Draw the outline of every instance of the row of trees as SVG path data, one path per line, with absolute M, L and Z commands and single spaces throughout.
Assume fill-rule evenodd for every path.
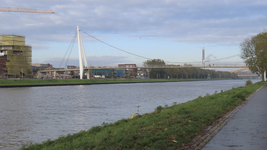
M 244 59 L 246 64 L 249 68 L 252 73 L 255 73 L 259 75 L 262 74 L 262 78 L 264 76 L 264 72 L 266 72 L 267 68 L 267 31 L 260 33 L 249 38 L 247 38 L 240 44 L 241 48 L 241 58 Z M 264 78 L 261 79 L 264 80 Z
M 151 60 L 148 60 L 144 62 L 144 66 L 147 67 L 156 67 L 152 69 L 149 69 L 149 74 L 148 72 L 149 78 L 159 78 L 157 79 L 164 78 L 206 78 L 210 77 L 211 78 L 237 78 L 237 75 L 234 73 L 226 72 L 222 71 L 218 71 L 203 69 L 195 67 L 179 68 L 155 68 L 158 67 L 166 66 L 165 62 L 163 60 L 159 59 L 155 59 Z

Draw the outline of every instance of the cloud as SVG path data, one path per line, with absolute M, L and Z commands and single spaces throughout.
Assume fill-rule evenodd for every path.
M 35 48 L 33 49 L 36 50 L 46 50 L 50 48 L 50 47 L 45 45 L 39 44 L 35 44 L 37 43 L 29 45 Z
M 202 42 L 222 42 L 229 43 L 234 36 L 241 37 L 237 40 L 240 42 L 241 38 L 247 36 L 248 30 L 252 35 L 260 32 L 265 25 L 267 10 L 266 11 L 267 2 L 258 0 L 254 1 L 243 0 L 225 1 L 202 0 L 204 1 L 192 0 L 137 0 L 133 1 L 113 0 L 101 0 L 97 1 L 93 0 L 65 0 L 42 0 L 35 2 L 28 0 L 21 0 L 18 4 L 16 0 L 3 1 L 3 6 L 13 6 L 30 8 L 53 9 L 57 14 L 37 14 L 15 13 L 1 13 L 1 19 L 6 20 L 1 26 L 0 32 L 8 33 L 13 32 L 35 38 L 38 34 L 42 40 L 53 41 L 57 39 L 51 38 L 44 38 L 40 36 L 52 37 L 56 34 L 60 37 L 62 37 L 73 32 L 78 24 L 82 29 L 91 33 L 115 34 L 130 35 L 136 35 L 133 33 L 145 33 L 146 36 L 158 36 L 176 39 L 187 38 L 194 37 L 186 42 L 198 42 L 199 38 L 193 38 L 202 36 Z M 221 37 L 216 40 L 210 40 L 210 36 Z M 63 39 L 59 37 L 58 40 Z
M 69 43 L 76 32 L 77 25 L 84 31 L 97 37 L 103 40 L 109 39 L 116 36 L 128 38 L 129 37 L 140 37 L 158 41 L 162 39 L 173 42 L 206 45 L 204 44 L 219 45 L 231 45 L 238 46 L 245 38 L 263 31 L 266 27 L 267 13 L 267 1 L 259 0 L 224 0 L 220 1 L 208 0 L 136 0 L 129 1 L 121 0 L 42 0 L 35 1 L 28 0 L 1 0 L 1 6 L 43 9 L 53 9 L 56 14 L 40 14 L 1 12 L 0 34 L 16 34 L 26 36 L 27 44 L 32 45 L 34 50 L 45 50 L 53 48 L 52 44 L 61 43 Z M 179 47 L 176 49 L 184 49 Z

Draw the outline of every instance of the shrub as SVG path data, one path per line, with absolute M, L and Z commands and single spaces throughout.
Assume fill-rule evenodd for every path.
M 158 106 L 156 109 L 156 112 L 159 113 L 160 113 L 163 108 L 162 106 Z
M 236 94 L 231 98 L 237 98 L 242 100 L 246 100 L 247 93 L 245 92 L 240 92 Z
M 249 85 L 253 84 L 252 83 L 252 81 L 251 80 L 247 80 L 246 82 L 246 86 Z
M 33 75 L 29 74 L 27 74 L 26 73 L 25 78 L 33 78 Z

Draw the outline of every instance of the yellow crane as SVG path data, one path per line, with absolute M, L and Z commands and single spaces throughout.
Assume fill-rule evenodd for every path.
M 56 13 L 51 9 L 36 9 L 28 8 L 12 7 L 0 7 L 0 12 L 16 12 L 31 13 L 54 13 L 52 14 Z
M 51 70 L 51 67 L 47 67 L 49 68 L 45 68 L 44 70 Z

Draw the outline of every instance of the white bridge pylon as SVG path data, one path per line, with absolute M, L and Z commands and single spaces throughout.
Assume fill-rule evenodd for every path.
M 78 26 L 77 25 L 77 30 L 78 42 L 79 58 L 79 63 L 80 79 L 83 79 L 83 73 L 84 69 L 83 67 L 83 63 L 84 61 L 84 65 L 87 69 L 88 67 L 88 66 L 85 53 L 83 44 L 82 39 L 80 34 L 80 30 Z M 90 75 L 89 70 L 88 68 L 86 74 L 87 75 L 87 79 L 90 79 Z

